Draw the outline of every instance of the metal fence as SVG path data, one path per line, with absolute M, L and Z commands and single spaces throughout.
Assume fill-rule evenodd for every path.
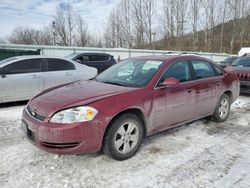
M 114 56 L 115 59 L 118 59 L 119 56 L 121 60 L 122 59 L 138 56 L 155 55 L 167 55 L 171 53 L 182 53 L 182 51 L 178 51 L 158 50 L 145 50 L 135 49 L 113 48 L 101 48 L 79 47 L 72 47 L 52 46 L 30 45 L 22 45 L 4 44 L 0 44 L 0 49 L 8 49 L 29 50 L 36 50 L 40 49 L 41 51 L 41 55 L 48 55 L 64 57 L 65 56 L 75 52 L 101 52 L 108 53 Z M 219 62 L 223 60 L 230 55 L 228 54 L 213 53 L 199 52 L 187 52 L 190 53 L 198 53 L 200 56 L 205 57 L 211 59 L 216 62 Z

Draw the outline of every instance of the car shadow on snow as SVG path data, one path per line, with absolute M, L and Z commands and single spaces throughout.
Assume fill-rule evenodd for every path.
M 27 104 L 29 102 L 27 101 L 19 101 L 17 102 L 12 102 L 4 103 L 0 104 L 0 108 L 5 108 L 18 106 L 22 106 Z

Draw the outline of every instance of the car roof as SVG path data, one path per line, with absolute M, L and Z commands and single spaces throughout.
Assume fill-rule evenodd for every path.
M 211 62 L 213 61 L 211 60 L 206 58 L 198 55 L 186 55 L 182 54 L 184 55 L 162 55 L 146 56 L 133 57 L 130 59 L 141 59 L 148 60 L 157 61 L 161 61 L 166 62 L 170 60 L 187 59 L 198 59 L 205 60 Z
M 39 58 L 50 58 L 63 59 L 67 59 L 63 57 L 52 56 L 46 55 L 25 55 L 23 56 L 16 56 L 12 57 L 17 59 L 16 60 L 30 59 Z
M 24 56 L 15 56 L 5 59 L 1 61 L 0 60 L 0 64 L 1 68 L 3 66 L 5 66 L 14 62 L 20 61 L 21 60 L 34 59 L 47 58 L 60 59 L 64 60 L 69 61 L 72 63 L 75 62 L 70 59 L 64 58 L 65 57 L 60 57 L 45 55 L 26 55 Z
M 95 52 L 82 52 L 84 53 L 78 52 L 73 53 L 71 54 L 82 55 L 102 55 L 113 56 L 107 53 Z

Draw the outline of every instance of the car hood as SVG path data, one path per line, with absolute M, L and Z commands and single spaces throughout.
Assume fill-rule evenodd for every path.
M 40 114 L 47 117 L 51 117 L 55 112 L 75 106 L 86 105 L 111 96 L 131 91 L 137 88 L 131 88 L 125 87 L 94 81 L 80 81 L 74 83 L 68 84 L 48 90 L 39 94 L 32 99 L 28 104 L 30 108 L 36 111 Z
M 236 73 L 234 74 L 241 73 L 250 73 L 250 67 L 243 67 L 233 66 L 229 66 L 224 69 L 228 72 Z

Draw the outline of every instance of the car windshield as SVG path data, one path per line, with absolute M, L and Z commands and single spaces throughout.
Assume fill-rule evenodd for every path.
M 64 57 L 70 59 L 76 58 L 75 57 L 79 54 L 76 53 L 72 53 L 66 56 Z
M 152 78 L 156 73 L 160 67 L 163 63 L 162 61 L 143 60 L 141 59 L 127 59 L 111 67 L 96 77 L 96 81 L 112 84 L 117 85 L 128 87 L 142 87 L 149 83 Z
M 229 57 L 227 58 L 222 62 L 226 64 L 231 64 L 238 58 L 236 57 Z
M 234 61 L 232 65 L 234 66 L 249 67 L 250 67 L 250 57 L 246 58 L 242 58 L 238 59 L 235 61 Z
M 18 58 L 12 57 L 1 61 L 0 60 L 0 65 L 3 64 L 10 62 L 17 59 Z

